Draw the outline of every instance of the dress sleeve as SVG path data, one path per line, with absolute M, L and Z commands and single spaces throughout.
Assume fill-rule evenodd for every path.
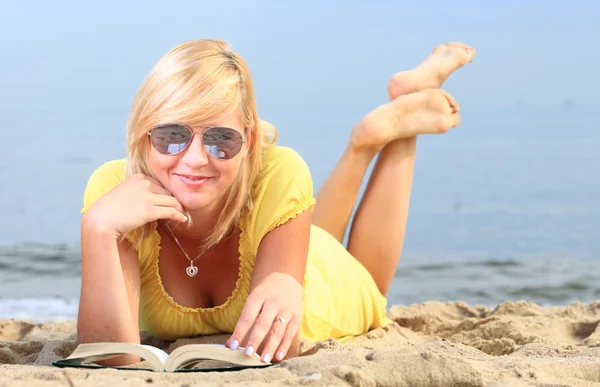
M 284 224 L 290 219 L 307 210 L 313 210 L 315 203 L 311 174 L 306 163 L 298 153 L 289 148 L 275 146 L 266 150 L 263 156 L 261 170 L 255 182 L 252 192 L 254 206 L 250 219 L 250 234 L 254 252 L 256 253 L 259 245 L 265 235 L 278 226 Z
M 110 191 L 116 186 L 123 181 L 125 174 L 126 159 L 120 159 L 107 162 L 100 166 L 94 171 L 89 179 L 83 195 L 83 207 L 80 211 L 83 213 L 100 198 Z

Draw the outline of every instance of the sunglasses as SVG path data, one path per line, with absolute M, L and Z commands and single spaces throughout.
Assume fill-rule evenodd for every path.
M 202 142 L 208 154 L 220 160 L 228 160 L 233 158 L 240 152 L 242 145 L 246 142 L 241 132 L 235 129 L 226 127 L 210 127 L 201 132 Z M 169 155 L 175 155 L 182 152 L 188 147 L 192 140 L 194 133 L 190 127 L 180 124 L 167 123 L 169 124 L 160 124 L 147 133 L 150 136 L 153 147 L 162 154 Z

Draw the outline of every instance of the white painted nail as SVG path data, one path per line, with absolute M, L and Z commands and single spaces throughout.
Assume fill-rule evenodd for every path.
M 253 355 L 254 351 L 254 350 L 253 346 L 250 346 L 246 348 L 245 353 L 245 354 L 249 356 Z
M 277 358 L 278 360 L 282 360 L 284 357 L 284 352 L 282 351 L 277 354 Z
M 267 353 L 263 357 L 263 361 L 266 363 L 270 363 L 271 357 L 271 355 Z

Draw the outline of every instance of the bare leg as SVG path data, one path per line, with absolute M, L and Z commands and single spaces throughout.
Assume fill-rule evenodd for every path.
M 312 223 L 320 227 L 328 232 L 335 237 L 338 241 L 342 242 L 353 210 L 355 206 L 357 197 L 366 171 L 370 163 L 377 153 L 376 151 L 366 152 L 355 152 L 350 145 L 345 150 L 334 169 L 327 178 L 316 194 L 316 204 L 312 216 Z
M 371 175 L 365 192 L 361 200 L 352 223 L 348 244 L 348 251 L 365 266 L 371 274 L 381 293 L 386 296 L 400 258 L 403 245 L 408 215 L 409 203 L 413 174 L 416 149 L 416 137 L 392 141 L 381 151 Z
M 333 171 L 328 177 L 316 195 L 317 204 L 313 213 L 313 223 L 327 231 L 341 242 L 345 233 L 366 171 L 373 158 L 381 148 L 381 146 L 362 152 L 354 152 L 350 144 L 341 157 Z M 460 43 L 451 43 L 434 48 L 431 56 L 415 69 L 395 74 L 390 80 L 388 86 L 389 95 L 391 100 L 403 95 L 419 91 L 428 88 L 438 88 L 452 72 L 473 59 L 474 53 L 473 49 Z M 368 133 L 363 129 L 363 133 L 376 143 L 384 144 L 390 140 L 378 138 L 378 133 Z M 398 133 L 400 137 L 410 137 L 410 133 Z M 389 103 L 380 108 L 391 107 Z
M 427 87 L 439 87 L 451 73 L 473 58 L 474 50 L 461 44 L 454 43 L 437 47 L 431 56 L 416 69 L 394 75 L 388 86 L 390 97 L 394 101 L 380 107 L 371 113 L 354 129 L 351 142 L 333 171 L 317 195 L 317 204 L 313 217 L 313 223 L 323 228 L 342 241 L 365 173 L 373 157 L 381 150 L 380 155 L 353 223 L 348 249 L 372 274 L 382 293 L 386 294 L 395 271 L 402 247 L 407 217 L 416 142 L 414 135 L 424 133 L 441 133 L 458 123 L 458 107 L 452 98 L 446 95 L 446 108 L 450 107 L 450 112 L 440 109 L 439 96 L 429 91 L 399 98 L 401 95 L 417 91 Z

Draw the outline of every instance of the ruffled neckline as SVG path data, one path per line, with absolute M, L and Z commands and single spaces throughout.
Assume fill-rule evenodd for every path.
M 175 301 L 167 292 L 164 286 L 159 270 L 159 259 L 161 247 L 161 237 L 158 231 L 156 221 L 152 235 L 153 243 L 151 262 L 154 268 L 154 276 L 158 283 L 159 289 L 163 296 L 171 306 L 181 311 L 188 313 L 210 313 L 224 310 L 238 297 L 241 290 L 244 279 L 249 278 L 250 273 L 245 273 L 248 269 L 246 264 L 249 244 L 246 227 L 246 215 L 241 215 L 239 223 L 240 233 L 238 243 L 238 258 L 239 262 L 238 275 L 236 282 L 235 287 L 224 303 L 211 307 L 202 307 L 196 308 L 183 306 Z

